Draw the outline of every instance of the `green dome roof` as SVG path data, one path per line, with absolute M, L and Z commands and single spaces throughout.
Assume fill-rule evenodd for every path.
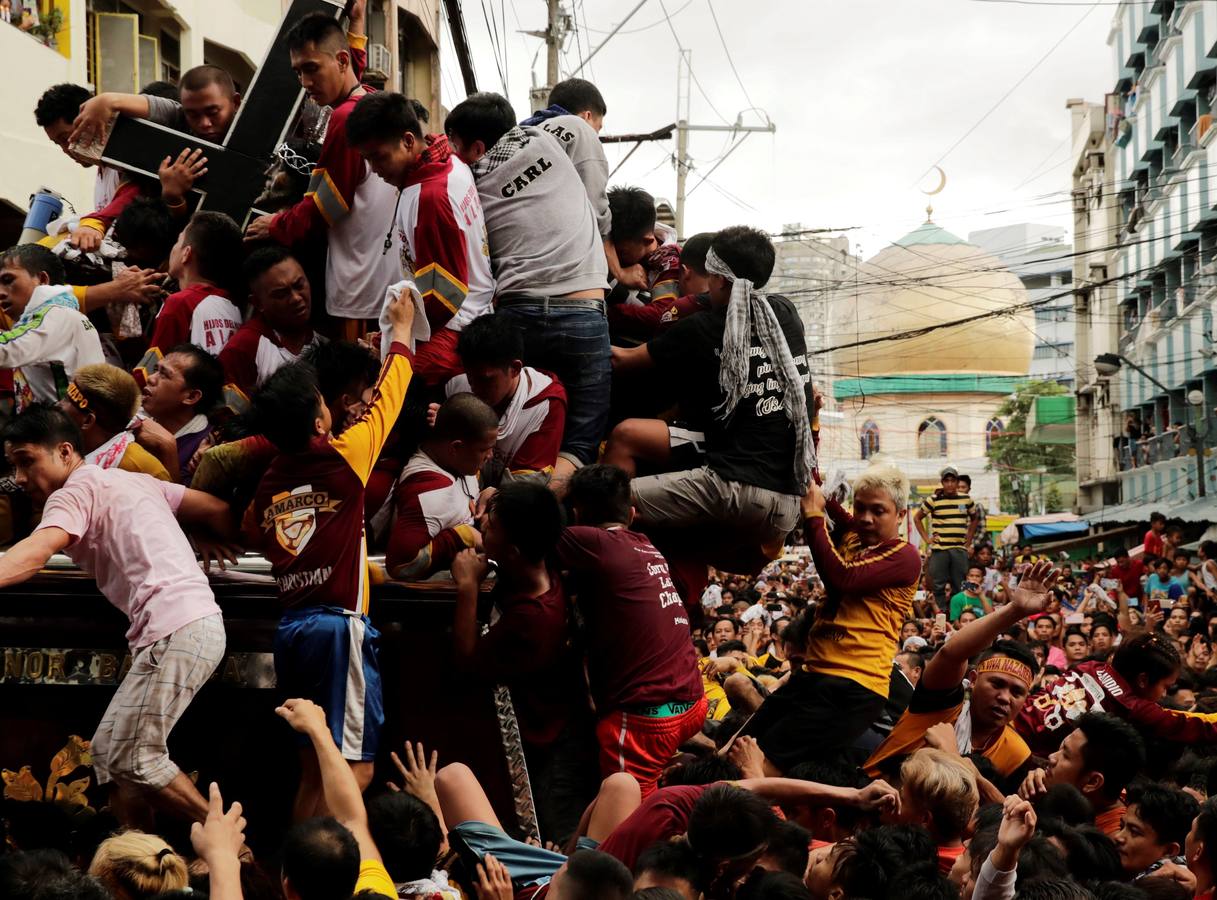
M 946 231 L 936 224 L 928 220 L 916 229 L 895 242 L 895 245 L 904 247 L 928 245 L 953 245 L 966 244 L 967 242 Z

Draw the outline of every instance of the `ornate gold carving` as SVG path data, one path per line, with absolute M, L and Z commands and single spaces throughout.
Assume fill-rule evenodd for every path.
M 19 801 L 37 801 L 59 802 L 89 807 L 88 798 L 86 792 L 92 781 L 91 774 L 65 783 L 64 778 L 82 767 L 92 767 L 90 742 L 77 735 L 70 735 L 67 744 L 55 754 L 50 763 L 50 771 L 45 789 L 32 772 L 31 766 L 25 765 L 15 772 L 5 769 L 1 772 L 5 787 L 2 795 L 7 799 Z

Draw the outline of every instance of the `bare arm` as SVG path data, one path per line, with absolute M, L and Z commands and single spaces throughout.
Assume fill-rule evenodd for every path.
M 966 673 L 971 658 L 989 646 L 1003 633 L 1022 619 L 1045 609 L 1051 596 L 1051 590 L 1058 573 L 1050 563 L 1039 562 L 1031 568 L 1015 590 L 1010 603 L 990 615 L 986 615 L 965 626 L 946 642 L 925 667 L 921 682 L 927 690 L 947 690 L 958 686 Z
M 225 541 L 236 541 L 239 536 L 239 529 L 228 503 L 206 492 L 187 489 L 177 512 L 177 518 L 184 526 L 204 530 L 213 536 Z
M 320 770 L 325 801 L 332 815 L 352 833 L 359 847 L 361 860 L 382 860 L 368 827 L 367 814 L 356 778 L 333 739 L 326 722 L 324 709 L 311 701 L 304 699 L 290 699 L 276 710 L 295 730 L 307 736 L 313 744 Z
M 484 556 L 472 549 L 467 549 L 458 554 L 453 561 L 451 568 L 457 591 L 453 625 L 453 642 L 454 656 L 458 663 L 468 663 L 474 659 L 479 635 L 477 619 L 477 608 L 480 585 L 488 573 L 489 567 Z
M 0 588 L 24 582 L 40 571 L 52 555 L 67 548 L 71 542 L 71 536 L 60 527 L 46 527 L 38 530 L 12 547 L 0 557 Z
M 928 544 L 930 541 L 930 536 L 925 524 L 925 513 L 923 508 L 918 508 L 914 515 L 913 520 L 915 528 L 922 539 L 923 543 Z
M 121 114 L 137 118 L 147 118 L 150 113 L 150 105 L 147 96 L 138 94 L 128 94 L 108 92 L 97 95 L 84 103 L 74 123 L 74 130 L 70 139 L 74 143 L 79 141 L 87 143 L 100 137 L 105 131 L 115 114 Z
M 853 806 L 866 810 L 886 808 L 894 812 L 899 810 L 899 793 L 885 782 L 878 780 L 863 789 L 837 787 L 796 779 L 776 777 L 766 777 L 741 780 L 735 783 L 741 788 L 751 791 L 776 804 L 782 805 L 827 806 L 838 804 Z
M 623 348 L 615 346 L 611 348 L 612 365 L 614 372 L 625 372 L 640 371 L 653 368 L 654 362 L 645 343 L 633 348 Z

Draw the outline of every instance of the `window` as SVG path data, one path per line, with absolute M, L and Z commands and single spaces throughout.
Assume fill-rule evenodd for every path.
M 919 458 L 942 458 L 947 456 L 947 430 L 945 424 L 932 416 L 922 422 L 918 428 L 917 449 Z
M 995 438 L 1000 437 L 1004 430 L 1004 426 L 1000 419 L 994 417 L 985 425 L 985 446 L 987 451 L 991 448 L 992 442 Z
M 860 433 L 860 442 L 861 458 L 865 460 L 880 452 L 880 435 L 878 425 L 873 421 L 868 420 L 862 427 Z

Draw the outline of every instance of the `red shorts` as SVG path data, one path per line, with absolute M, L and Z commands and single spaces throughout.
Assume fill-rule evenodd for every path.
M 606 777 L 616 772 L 626 772 L 637 778 L 644 798 L 655 790 L 660 776 L 682 744 L 701 731 L 707 712 L 707 701 L 703 695 L 690 709 L 678 715 L 663 717 L 648 717 L 621 711 L 609 713 L 600 719 L 596 728 L 602 775 Z
M 456 350 L 459 333 L 445 327 L 434 333 L 429 341 L 417 345 L 412 366 L 414 373 L 430 386 L 442 385 L 454 376 L 465 372 Z

